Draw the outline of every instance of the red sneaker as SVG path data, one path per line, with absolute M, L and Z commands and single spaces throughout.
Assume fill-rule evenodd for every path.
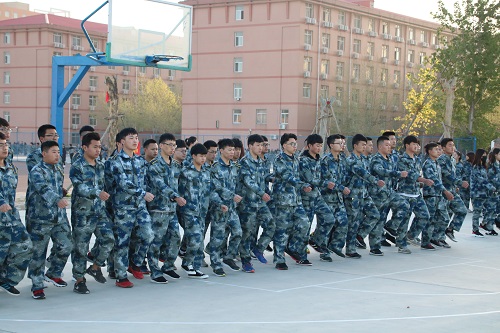
M 133 287 L 133 283 L 131 282 L 126 278 L 124 279 L 118 279 L 115 283 L 115 284 L 117 287 L 126 288 L 131 288 Z
M 63 280 L 61 278 L 51 277 L 47 275 L 45 275 L 44 278 L 45 281 L 48 282 L 52 283 L 54 286 L 59 287 L 66 287 L 67 285 L 67 283 Z
M 144 275 L 141 271 L 140 268 L 132 264 L 128 267 L 128 272 L 132 274 L 136 279 L 144 279 Z

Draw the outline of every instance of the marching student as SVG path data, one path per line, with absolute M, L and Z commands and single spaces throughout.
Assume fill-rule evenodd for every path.
M 495 210 L 493 212 L 493 217 L 495 225 L 500 229 L 500 148 L 494 148 L 489 154 L 488 177 L 490 181 L 496 188 L 496 193 L 493 197 L 494 202 L 496 206 Z M 486 227 L 490 230 L 493 230 L 493 225 L 489 225 Z
M 150 162 L 155 158 L 158 156 L 159 150 L 158 143 L 153 139 L 149 139 L 145 141 L 144 141 L 143 145 L 144 155 L 145 160 L 149 163 Z
M 469 152 L 466 154 L 466 158 L 463 163 L 462 172 L 461 176 L 463 181 L 467 181 L 470 182 L 470 178 L 472 170 L 472 164 L 475 155 L 474 152 Z M 470 187 L 466 187 L 468 188 L 461 188 L 460 194 L 463 201 L 469 213 L 473 212 L 470 208 L 471 202 L 471 198 Z

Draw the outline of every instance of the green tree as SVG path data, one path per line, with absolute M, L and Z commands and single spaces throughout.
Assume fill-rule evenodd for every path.
M 177 133 L 181 133 L 181 101 L 179 96 L 171 91 L 168 86 L 163 80 L 158 78 L 158 79 L 140 81 L 137 94 L 121 101 L 120 110 L 124 115 L 124 125 L 136 128 L 140 132 L 146 131 L 158 134 L 166 132 Z
M 498 105 L 500 94 L 500 78 L 498 70 L 500 63 L 499 13 L 500 3 L 496 0 L 462 0 L 455 3 L 453 11 L 449 11 L 441 0 L 440 0 L 438 12 L 432 15 L 440 22 L 441 26 L 440 32 L 445 31 L 453 33 L 453 38 L 447 41 L 440 37 L 446 46 L 439 49 L 434 55 L 433 63 L 444 81 L 456 79 L 455 101 L 454 110 L 461 112 L 456 108 L 465 108 L 466 118 L 454 116 L 454 121 L 459 120 L 466 123 L 459 123 L 458 127 L 466 128 L 466 134 L 473 135 L 484 131 L 485 127 L 489 128 L 490 124 L 486 124 L 482 121 L 489 118 L 484 116 L 493 111 L 495 106 Z

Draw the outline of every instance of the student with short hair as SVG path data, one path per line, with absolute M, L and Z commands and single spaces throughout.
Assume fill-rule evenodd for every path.
M 159 149 L 158 144 L 155 139 L 149 139 L 145 141 L 144 141 L 143 145 L 144 155 L 145 160 L 149 163 L 150 162 L 155 158 L 158 156 Z
M 491 214 L 493 215 L 492 219 L 496 226 L 500 229 L 500 148 L 495 148 L 490 152 L 489 156 L 488 173 L 488 177 L 490 181 L 496 189 L 496 193 L 491 199 L 493 200 L 496 207 Z M 493 225 L 488 225 L 486 226 L 489 230 L 493 230 Z

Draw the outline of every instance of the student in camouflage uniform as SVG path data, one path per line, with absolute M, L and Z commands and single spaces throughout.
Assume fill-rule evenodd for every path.
M 495 208 L 493 212 L 493 217 L 495 225 L 500 229 L 500 148 L 494 148 L 490 153 L 489 157 L 488 176 L 489 180 L 496 189 L 496 193 L 492 198 L 493 202 L 494 200 Z M 493 230 L 493 225 L 489 226 L 486 227 L 490 230 Z
M 448 208 L 454 215 L 445 232 L 445 233 L 452 241 L 456 242 L 454 231 L 459 231 L 467 214 L 467 209 L 464 203 L 458 194 L 457 188 L 465 188 L 469 187 L 468 181 L 463 181 L 461 176 L 456 174 L 455 161 L 452 157 L 452 155 L 455 150 L 453 139 L 449 138 L 443 138 L 440 143 L 443 149 L 443 153 L 437 160 L 441 168 L 443 183 L 446 189 L 452 193 L 454 197 L 454 199 L 448 203 Z
M 207 155 L 205 164 L 207 168 L 211 171 L 212 166 L 216 163 L 216 159 L 218 151 L 218 146 L 216 142 L 212 140 L 206 140 L 203 144 L 207 150 Z M 214 218 L 214 216 L 219 210 L 217 204 L 212 203 L 209 206 L 208 212 L 205 221 L 205 227 L 203 237 L 205 238 L 209 227 Z M 225 234 L 223 244 L 222 253 L 225 254 L 227 250 L 227 245 L 230 234 L 230 230 L 226 229 L 224 233 Z M 202 263 L 202 267 L 209 267 L 205 260 L 205 253 L 210 254 L 210 243 L 209 241 L 204 250 L 204 259 Z
M 470 182 L 470 178 L 472 170 L 472 164 L 475 155 L 474 152 L 468 152 L 466 155 L 466 159 L 463 163 L 462 172 L 461 176 L 463 181 L 467 181 Z M 462 188 L 460 192 L 461 197 L 469 213 L 473 211 L 470 209 L 471 201 L 471 197 L 470 188 L 468 187 L 466 188 Z
M 95 132 L 95 130 L 92 126 L 88 125 L 84 125 L 86 126 L 82 126 L 79 131 L 80 138 L 80 142 L 82 142 L 84 136 L 89 133 L 94 132 Z M 76 161 L 83 156 L 84 152 L 83 147 L 79 147 L 81 148 L 75 150 L 75 152 L 72 156 L 71 158 L 71 162 L 72 164 Z
M 0 288 L 10 294 L 16 296 L 21 293 L 14 287 L 23 279 L 32 255 L 32 243 L 30 237 L 21 221 L 19 212 L 15 206 L 15 198 L 18 179 L 17 169 L 9 158 L 9 145 L 6 140 L 8 138 L 2 133 L 0 133 Z
M 144 157 L 145 159 L 148 163 L 158 156 L 159 150 L 158 143 L 153 139 L 148 139 L 143 143 Z
M 189 278 L 205 279 L 209 277 L 199 270 L 203 259 L 204 238 L 203 234 L 206 216 L 210 201 L 218 202 L 222 211 L 227 213 L 228 207 L 222 204 L 221 200 L 213 190 L 211 179 L 210 172 L 205 165 L 207 150 L 202 144 L 195 144 L 191 149 L 192 163 L 181 170 L 179 178 L 179 195 L 186 199 L 186 205 L 180 207 L 185 226 L 184 230 L 187 246 L 185 255 L 182 261 L 182 267 L 187 273 Z
M 390 221 L 390 225 L 404 228 L 408 226 L 404 222 L 409 209 L 409 204 L 400 195 L 395 192 L 394 182 L 397 182 L 401 178 L 407 177 L 408 171 L 398 171 L 392 160 L 389 156 L 391 152 L 391 145 L 388 137 L 382 136 L 377 139 L 377 146 L 378 152 L 371 159 L 369 168 L 372 175 L 385 182 L 385 186 L 381 188 L 374 185 L 368 186 L 369 193 L 371 198 L 375 198 L 374 202 L 377 210 L 379 211 L 380 217 L 378 221 L 371 229 L 367 228 L 367 224 L 361 225 L 359 229 L 357 238 L 360 243 L 369 234 L 370 255 L 382 256 L 381 243 L 383 239 L 384 227 L 388 216 L 389 210 L 392 210 L 392 221 Z
M 154 199 L 147 203 L 148 210 L 151 217 L 154 238 L 150 245 L 148 252 L 148 261 L 151 272 L 151 282 L 163 284 L 168 282 L 163 275 L 163 273 L 174 279 L 179 279 L 180 277 L 175 271 L 175 261 L 177 257 L 180 245 L 180 234 L 176 211 L 177 206 L 181 207 L 186 204 L 186 200 L 178 194 L 178 188 L 177 179 L 173 177 L 172 164 L 172 156 L 176 148 L 175 136 L 169 133 L 165 133 L 160 136 L 160 154 L 149 163 L 146 177 L 148 191 L 154 195 Z M 160 250 L 163 243 L 165 246 L 164 265 L 160 268 L 159 264 L 160 256 Z
M 300 191 L 303 206 L 309 221 L 309 230 L 316 214 L 317 218 L 316 228 L 311 238 L 311 243 L 315 244 L 314 248 L 320 253 L 320 261 L 332 262 L 328 248 L 329 236 L 334 225 L 335 221 L 334 216 L 330 208 L 321 195 L 321 191 L 328 189 L 332 190 L 335 186 L 333 179 L 322 179 L 320 155 L 323 149 L 323 138 L 317 134 L 311 134 L 306 139 L 307 148 L 302 154 L 299 159 L 299 172 L 300 178 L 303 182 L 311 185 L 312 190 L 309 192 Z M 307 246 L 309 239 L 309 232 L 307 238 L 303 240 L 304 246 Z
M 193 146 L 198 143 L 197 138 L 193 136 L 191 136 L 184 140 L 185 145 L 184 145 L 187 149 L 187 153 L 185 158 L 183 161 L 183 166 L 189 166 L 192 162 L 192 156 L 190 151 Z
M 33 245 L 33 256 L 29 266 L 28 276 L 32 281 L 33 299 L 44 299 L 45 295 L 43 291 L 44 286 L 43 281 L 44 279 L 58 287 L 64 287 L 68 284 L 60 277 L 72 248 L 71 233 L 66 211 L 68 204 L 63 195 L 63 185 L 64 173 L 59 163 L 60 153 L 58 144 L 54 141 L 46 141 L 41 144 L 42 156 L 42 162 L 34 166 L 29 173 L 29 182 L 28 189 L 29 195 L 27 204 L 30 223 L 28 229 Z M 44 277 L 44 265 L 49 239 L 52 240 L 55 251 L 50 267 Z
M 217 204 L 211 206 L 212 209 L 211 218 L 210 247 L 209 247 L 211 266 L 215 275 L 221 277 L 226 275 L 222 267 L 223 260 L 234 260 L 239 253 L 240 244 L 242 236 L 242 229 L 240 224 L 240 220 L 236 211 L 236 204 L 241 202 L 242 198 L 236 191 L 236 184 L 238 180 L 238 170 L 235 163 L 232 160 L 234 153 L 234 142 L 230 139 L 226 138 L 218 141 L 219 155 L 210 169 L 213 186 L 215 191 L 221 199 L 223 204 L 228 207 L 228 211 L 224 212 L 217 208 Z M 229 243 L 224 244 L 226 233 L 228 230 L 230 235 Z M 224 254 L 222 253 L 224 245 L 228 244 Z
M 327 187 L 321 189 L 321 193 L 325 201 L 329 206 L 335 219 L 335 223 L 329 236 L 328 245 L 328 249 L 341 257 L 345 257 L 342 251 L 346 241 L 348 222 L 347 214 L 344 204 L 344 196 L 350 195 L 350 190 L 346 185 L 346 177 L 347 173 L 345 163 L 342 162 L 342 139 L 340 135 L 332 135 L 327 138 L 327 142 L 330 152 L 321 158 L 321 172 L 323 181 L 331 181 L 335 184 L 331 190 Z M 317 223 L 322 223 L 320 215 Z
M 366 148 L 367 140 L 362 134 L 357 134 L 352 138 L 353 149 L 352 154 L 346 159 L 347 179 L 347 183 L 351 191 L 345 202 L 346 209 L 348 217 L 348 228 L 346 242 L 346 257 L 356 259 L 362 258 L 356 251 L 356 243 L 359 226 L 364 215 L 370 218 L 365 221 L 365 228 L 371 230 L 376 224 L 380 218 L 380 215 L 368 193 L 367 186 L 374 185 L 381 187 L 385 186 L 385 182 L 378 179 L 369 173 L 363 160 L 362 155 Z M 370 207 L 370 211 L 366 211 L 365 207 Z
M 479 228 L 480 225 L 479 220 L 482 214 L 483 218 L 481 226 L 483 229 L 487 230 L 487 234 L 496 236 L 497 234 L 493 228 L 495 209 L 496 207 L 494 198 L 496 190 L 495 186 L 491 183 L 488 177 L 486 162 L 487 162 L 487 155 L 485 149 L 477 149 L 475 154 L 470 180 L 470 185 L 471 195 L 473 202 L 474 210 L 472 220 L 472 234 L 476 237 L 485 237 L 480 231 Z
M 275 200 L 275 212 L 274 216 L 276 224 L 276 228 L 273 239 L 274 245 L 274 261 L 278 270 L 288 270 L 286 263 L 284 253 L 288 254 L 295 260 L 298 265 L 307 266 L 312 265 L 307 258 L 307 251 L 306 247 L 309 234 L 309 220 L 305 211 L 302 205 L 301 194 L 302 191 L 308 193 L 312 191 L 311 185 L 301 180 L 299 174 L 299 164 L 298 160 L 294 155 L 297 149 L 297 136 L 292 133 L 284 133 L 281 137 L 280 143 L 282 151 L 278 156 L 275 161 L 273 196 L 273 200 Z
M 106 165 L 108 174 L 113 178 L 106 177 L 106 188 L 115 188 L 112 200 L 114 215 L 113 233 L 115 238 L 114 255 L 114 266 L 117 279 L 116 286 L 124 288 L 130 288 L 134 285 L 127 279 L 127 269 L 136 279 L 143 279 L 143 274 L 140 269 L 153 237 L 151 226 L 151 219 L 146 207 L 146 202 L 150 202 L 154 199 L 154 195 L 146 191 L 145 177 L 147 169 L 147 163 L 143 157 L 134 155 L 139 142 L 137 130 L 130 128 L 125 128 L 120 133 L 121 140 L 123 147 L 122 151 Z M 133 245 L 131 239 L 136 239 Z
M 186 142 L 181 139 L 176 139 L 176 148 L 174 152 L 171 167 L 174 178 L 178 186 L 179 176 L 184 165 L 185 160 L 187 155 L 187 149 Z M 179 251 L 179 257 L 184 257 L 187 245 L 186 240 L 185 234 L 183 234 Z M 180 210 L 180 206 L 176 206 L 176 213 L 179 225 L 183 230 L 185 226 L 182 217 Z M 166 249 L 168 246 L 165 242 L 162 246 L 160 251 L 161 259 L 165 259 L 166 253 Z
M 10 128 L 10 123 L 5 119 L 0 117 L 0 133 L 4 134 L 6 140 L 9 145 L 10 143 L 10 137 L 12 130 L 11 126 Z M 13 161 L 13 149 L 9 149 L 8 151 L 8 155 L 5 160 L 9 163 Z
M 74 189 L 72 195 L 73 202 L 72 227 L 73 250 L 72 252 L 73 276 L 76 280 L 74 291 L 81 294 L 89 294 L 84 275 L 86 273 L 94 277 L 97 282 L 102 283 L 106 282 L 101 270 L 114 244 L 114 239 L 111 222 L 106 212 L 105 201 L 109 199 L 109 194 L 104 191 L 104 164 L 98 160 L 101 150 L 101 141 L 98 133 L 92 132 L 83 137 L 82 142 L 83 155 L 71 164 L 70 176 Z M 97 235 L 92 266 L 87 268 L 87 254 L 91 237 L 93 233 Z
M 274 233 L 274 228 L 273 218 L 267 204 L 271 199 L 267 185 L 270 179 L 270 174 L 265 165 L 260 157 L 262 149 L 263 138 L 257 134 L 253 134 L 248 137 L 247 141 L 248 149 L 245 156 L 239 162 L 240 166 L 236 192 L 240 194 L 243 199 L 238 205 L 238 209 L 242 230 L 242 238 L 240 244 L 240 255 L 244 272 L 253 273 L 254 269 L 251 263 L 251 250 L 261 263 L 267 263 L 267 259 L 264 257 L 263 253 L 271 239 L 262 234 L 256 245 L 255 240 L 257 237 L 258 223 L 269 227 L 267 235 L 271 237 Z

